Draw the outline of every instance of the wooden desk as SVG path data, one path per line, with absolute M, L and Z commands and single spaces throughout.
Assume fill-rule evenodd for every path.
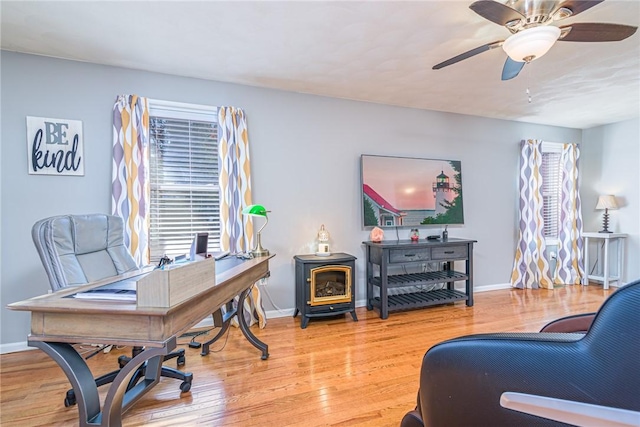
M 171 352 L 176 346 L 176 339 L 207 316 L 215 313 L 230 300 L 237 296 L 243 301 L 254 282 L 269 275 L 268 256 L 240 262 L 235 257 L 216 262 L 216 285 L 177 305 L 167 308 L 138 308 L 135 303 L 126 303 L 115 301 L 100 301 L 80 300 L 67 297 L 77 292 L 94 288 L 112 282 L 113 278 L 56 292 L 9 305 L 10 310 L 31 311 L 31 333 L 28 338 L 29 346 L 40 348 L 58 363 L 67 376 L 76 394 L 81 426 L 121 426 L 122 413 L 126 412 L 137 400 L 159 382 L 163 356 Z M 85 360 L 80 356 L 71 344 L 84 342 L 132 346 L 144 346 L 144 350 L 124 366 L 110 386 L 101 411 L 97 386 Z M 268 347 L 253 335 L 244 321 L 243 304 L 237 305 L 240 328 L 247 339 L 262 352 L 262 359 L 268 358 Z M 127 387 L 136 370 L 147 362 L 144 378 L 129 391 Z M 118 280 L 142 274 L 146 270 L 141 270 L 117 277 Z
M 584 239 L 584 256 L 585 274 L 583 278 L 583 285 L 589 285 L 589 279 L 600 281 L 603 283 L 603 289 L 609 289 L 609 285 L 611 281 L 617 281 L 618 286 L 622 285 L 624 250 L 624 239 L 629 235 L 620 233 L 583 232 L 582 236 Z M 603 240 L 604 252 L 599 246 L 597 249 L 597 257 L 598 265 L 601 267 L 595 276 L 590 274 L 590 264 L 589 239 L 599 240 Z M 617 243 L 617 268 L 616 275 L 612 277 L 609 266 L 609 242 Z

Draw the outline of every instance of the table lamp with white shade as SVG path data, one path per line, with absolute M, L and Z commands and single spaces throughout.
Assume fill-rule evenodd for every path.
M 598 210 L 604 210 L 603 223 L 603 230 L 600 231 L 600 233 L 613 233 L 608 229 L 609 221 L 609 210 L 614 210 L 619 209 L 614 195 L 600 195 L 595 209 Z

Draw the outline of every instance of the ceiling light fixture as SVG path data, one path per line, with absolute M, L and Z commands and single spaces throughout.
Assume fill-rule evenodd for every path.
M 573 15 L 573 11 L 571 9 L 564 7 L 560 7 L 557 11 L 553 13 L 552 19 L 555 21 L 565 19 Z
M 541 57 L 549 51 L 560 35 L 561 31 L 558 27 L 552 26 L 538 26 L 523 30 L 510 36 L 503 44 L 503 49 L 512 60 L 519 62 L 524 62 L 528 63 Z

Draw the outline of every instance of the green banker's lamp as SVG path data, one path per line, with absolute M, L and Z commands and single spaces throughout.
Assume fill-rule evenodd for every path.
M 268 212 L 263 205 L 255 205 L 250 205 L 243 209 L 242 214 L 247 215 L 261 217 L 265 217 L 265 222 L 262 226 L 257 232 L 257 240 L 256 245 L 254 249 L 249 252 L 255 257 L 269 256 L 269 251 L 263 248 L 261 244 L 261 233 L 263 229 L 264 229 L 268 222 Z

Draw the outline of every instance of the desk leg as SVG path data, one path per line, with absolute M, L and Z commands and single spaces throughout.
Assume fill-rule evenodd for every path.
M 233 308 L 232 302 L 226 303 L 226 312 L 223 314 L 221 309 L 218 310 L 212 315 L 215 327 L 219 327 L 220 329 L 215 336 L 211 339 L 207 341 L 202 344 L 201 356 L 205 356 L 209 354 L 210 350 L 210 345 L 215 342 L 222 337 L 229 327 L 231 318 L 235 315 L 237 311 Z
M 589 284 L 590 265 L 589 262 L 589 239 L 588 237 L 584 237 L 584 275 L 582 279 L 582 285 L 584 286 L 588 286 Z
M 104 405 L 104 410 L 100 412 L 100 402 L 97 387 L 92 374 L 85 361 L 70 344 L 53 342 L 29 341 L 29 346 L 39 348 L 53 359 L 65 373 L 75 392 L 79 414 L 79 423 L 80 427 L 97 426 L 120 427 L 122 423 L 122 414 L 127 410 L 159 381 L 163 358 L 172 349 L 176 347 L 175 339 L 171 339 L 166 347 L 158 348 L 147 348 L 136 356 L 124 366 L 111 384 Z M 147 362 L 145 378 L 127 392 L 127 387 L 132 377 L 145 362 Z
M 618 267 L 617 273 L 618 281 L 617 286 L 620 287 L 624 285 L 623 278 L 623 271 L 624 249 L 624 243 L 622 238 L 617 238 L 617 246 L 618 244 L 617 251 L 618 263 L 617 267 Z
M 603 289 L 609 289 L 609 239 L 604 239 L 604 257 L 603 262 L 604 262 L 603 285 Z
M 269 357 L 268 350 L 268 345 L 259 340 L 250 330 L 245 320 L 244 315 L 244 302 L 247 296 L 251 289 L 251 286 L 240 294 L 237 311 L 238 322 L 241 330 L 245 337 L 253 346 L 262 351 L 261 359 L 265 360 Z

